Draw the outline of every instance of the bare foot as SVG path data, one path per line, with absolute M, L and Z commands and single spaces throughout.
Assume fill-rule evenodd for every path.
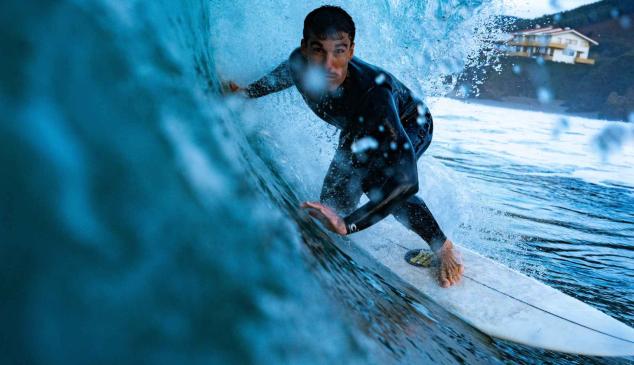
M 460 280 L 464 271 L 464 268 L 458 251 L 454 249 L 452 242 L 450 240 L 446 240 L 441 248 L 437 253 L 440 262 L 440 266 L 438 276 L 439 282 L 442 287 L 446 288 L 458 283 Z

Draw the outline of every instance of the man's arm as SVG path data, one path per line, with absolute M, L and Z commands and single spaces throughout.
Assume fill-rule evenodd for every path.
M 365 135 L 378 141 L 378 148 L 371 150 L 366 149 L 371 178 L 377 178 L 368 194 L 370 201 L 353 212 L 344 219 L 348 234 L 362 230 L 374 224 L 389 215 L 394 207 L 408 199 L 418 191 L 418 179 L 416 161 L 412 145 L 400 121 L 397 108 L 392 94 L 387 88 L 378 87 L 372 90 L 361 107 L 359 113 L 363 120 Z
M 256 98 L 280 91 L 290 87 L 293 85 L 293 80 L 290 72 L 288 60 L 283 62 L 272 71 L 252 84 L 243 89 L 247 97 L 252 98 Z

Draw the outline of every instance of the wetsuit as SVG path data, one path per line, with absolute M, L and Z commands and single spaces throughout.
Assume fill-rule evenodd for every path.
M 257 98 L 295 85 L 310 108 L 323 120 L 341 130 L 338 147 L 325 178 L 320 198 L 322 203 L 336 210 L 343 218 L 349 233 L 354 233 L 370 226 L 391 214 L 400 222 L 423 238 L 433 250 L 438 250 L 447 239 L 423 200 L 415 195 L 418 190 L 417 160 L 430 145 L 433 131 L 433 123 L 431 115 L 424 103 L 413 96 L 411 91 L 392 75 L 355 57 L 349 62 L 347 75 L 343 83 L 333 92 L 314 92 L 307 77 L 308 64 L 298 48 L 292 52 L 288 59 L 267 75 L 247 87 L 245 91 L 248 97 Z M 360 198 L 364 192 L 370 201 L 357 209 Z

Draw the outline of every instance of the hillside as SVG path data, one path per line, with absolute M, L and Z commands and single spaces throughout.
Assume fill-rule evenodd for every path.
M 570 64 L 547 62 L 540 66 L 535 59 L 503 56 L 501 60 L 501 72 L 494 71 L 492 67 L 466 69 L 460 77 L 459 86 L 465 86 L 480 98 L 495 99 L 499 100 L 508 97 L 519 96 L 535 98 L 539 89 L 549 90 L 554 99 L 561 100 L 569 112 L 593 112 L 604 118 L 626 120 L 634 108 L 634 1 L 624 0 L 605 0 L 600 2 L 583 6 L 569 11 L 533 19 L 524 19 L 509 17 L 500 17 L 499 23 L 506 32 L 550 25 L 573 28 L 597 41 L 600 45 L 590 48 L 590 57 L 596 60 L 595 65 Z M 520 66 L 521 72 L 512 72 L 515 65 Z M 475 80 L 484 80 L 482 84 L 475 88 Z

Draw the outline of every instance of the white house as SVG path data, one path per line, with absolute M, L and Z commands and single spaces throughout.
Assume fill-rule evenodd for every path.
M 551 26 L 516 32 L 512 34 L 512 38 L 507 43 L 507 53 L 513 56 L 530 57 L 534 58 L 541 57 L 545 60 L 554 62 L 594 64 L 595 60 L 589 58 L 589 50 L 591 45 L 597 45 L 599 43 L 573 29 L 567 28 L 554 28 Z

